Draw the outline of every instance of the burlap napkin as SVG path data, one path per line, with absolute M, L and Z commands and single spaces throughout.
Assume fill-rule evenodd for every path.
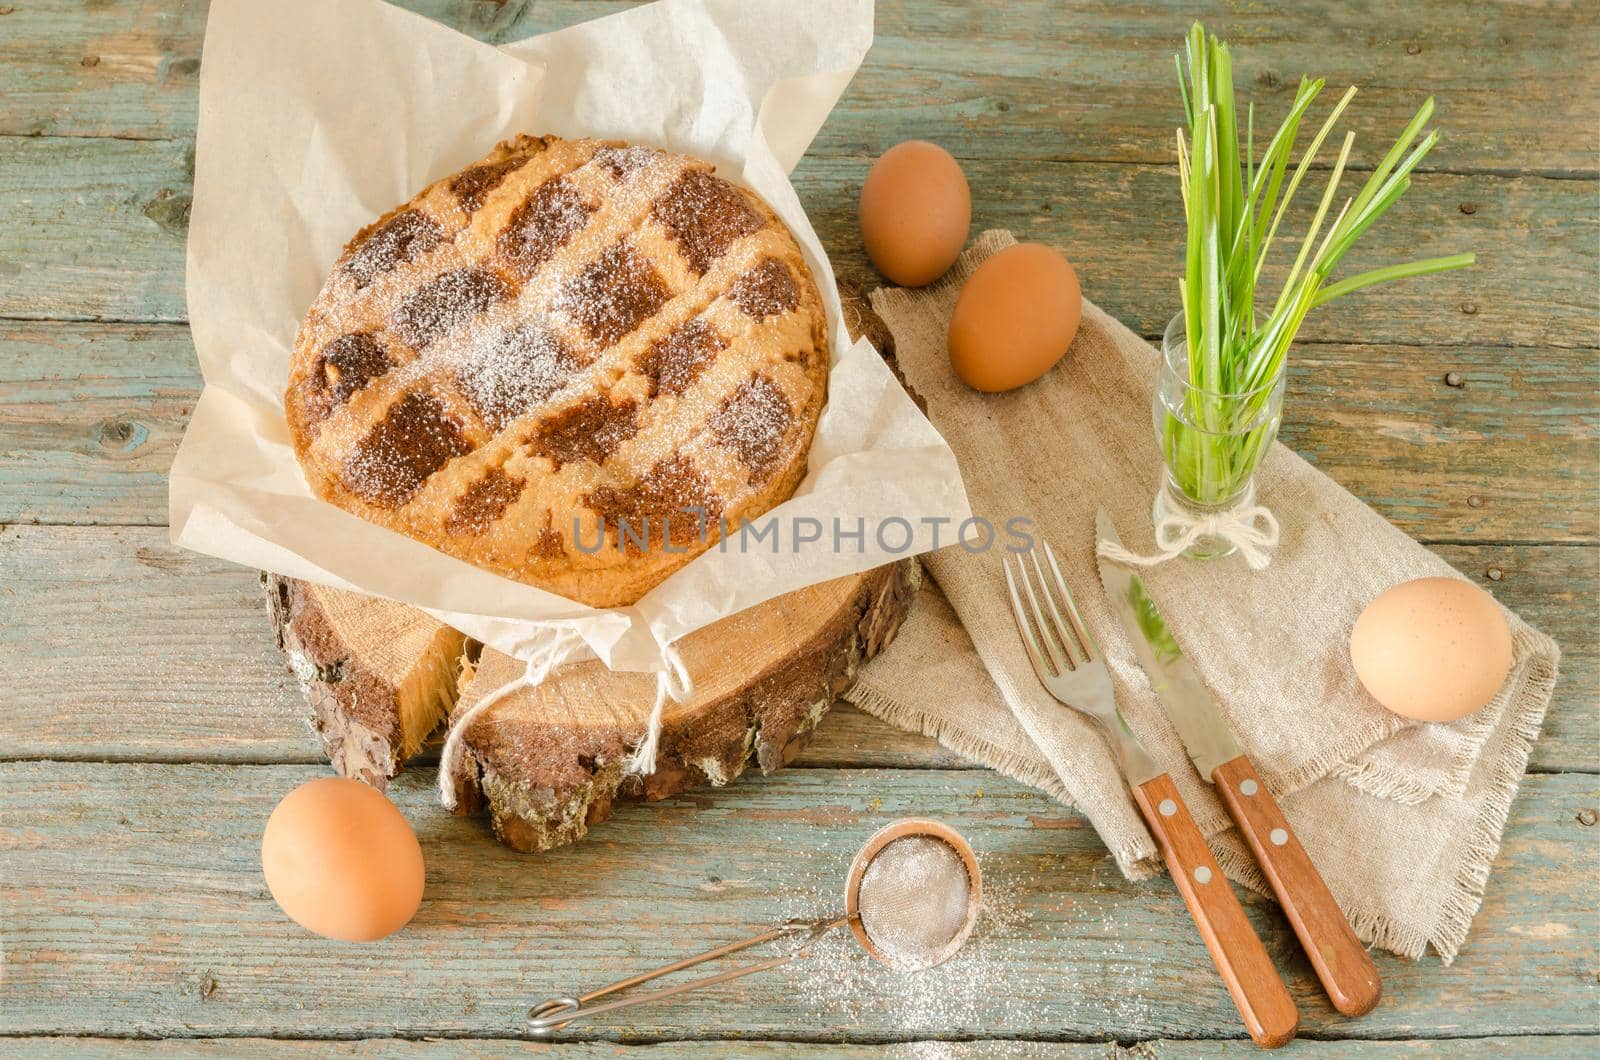
M 1146 574 L 1148 588 L 1364 941 L 1415 957 L 1431 944 L 1447 962 L 1464 942 L 1529 752 L 1553 689 L 1559 652 L 1553 641 L 1507 611 L 1514 637 L 1513 674 L 1501 694 L 1478 714 L 1452 725 L 1415 725 L 1388 713 L 1366 696 L 1350 666 L 1346 642 L 1355 617 L 1381 591 L 1413 577 L 1460 575 L 1283 446 L 1276 446 L 1258 476 L 1259 499 L 1278 515 L 1284 532 L 1270 569 L 1254 574 L 1237 558 L 1209 563 L 1174 561 Z M 1066 359 L 1039 382 L 1003 395 L 981 395 L 958 382 L 948 368 L 945 329 L 962 282 L 984 258 L 1014 241 L 1007 232 L 987 232 L 938 285 L 920 290 L 881 289 L 871 301 L 894 335 L 900 367 L 959 458 L 974 512 L 1001 526 L 1011 517 L 1032 518 L 1036 534 L 1049 540 L 1117 682 L 1119 706 L 1148 749 L 1170 771 L 1230 877 L 1265 893 L 1264 883 L 1208 785 L 1196 774 L 1104 598 L 1093 559 L 1094 512 L 1104 505 L 1130 548 L 1152 549 L 1149 506 L 1162 470 L 1149 408 L 1157 356 L 1149 344 L 1086 301 L 1080 333 Z M 890 722 L 931 734 L 953 749 L 1069 801 L 1088 816 L 1125 873 L 1136 878 L 1159 868 L 1154 847 L 1103 738 L 1089 722 L 1056 703 L 1039 686 L 1014 631 L 997 556 L 950 547 L 924 557 L 943 597 L 926 590 L 891 650 L 869 665 L 848 698 Z

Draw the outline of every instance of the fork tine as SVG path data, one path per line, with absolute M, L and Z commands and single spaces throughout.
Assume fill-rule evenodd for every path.
M 1045 545 L 1046 554 L 1057 586 L 1067 607 L 1075 631 L 1086 652 L 1088 660 L 1092 662 L 1100 657 L 1101 653 L 1094 639 L 1088 630 L 1067 586 L 1051 547 L 1046 540 Z
M 1018 571 L 1021 576 L 1024 589 L 1028 598 L 1038 633 L 1057 675 L 1064 674 L 1075 668 L 1070 654 L 1064 658 L 1051 631 L 1038 601 L 1033 582 L 1021 557 L 1017 555 L 1016 560 Z M 1044 588 L 1041 582 L 1040 589 Z
M 1023 645 L 1039 679 L 1044 681 L 1053 676 L 1044 665 L 1033 631 L 1028 621 L 1008 562 L 1002 556 L 1002 563 L 1012 605 L 1013 614 Z
M 1054 631 L 1068 659 L 1069 668 L 1076 669 L 1079 664 L 1089 661 L 1085 652 L 1076 641 L 1074 632 L 1062 615 L 1056 603 L 1056 593 L 1051 592 L 1050 581 L 1045 574 L 1040 562 L 1037 547 L 1029 551 L 1029 557 L 1037 574 L 1041 591 L 1048 606 L 1054 625 Z

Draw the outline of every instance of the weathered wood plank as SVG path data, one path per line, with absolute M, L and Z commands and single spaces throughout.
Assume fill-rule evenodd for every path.
M 1418 256 L 1476 250 L 1478 267 L 1378 288 L 1327 306 L 1308 319 L 1305 340 L 1398 345 L 1600 347 L 1600 321 L 1592 311 L 1599 224 L 1591 181 L 1437 174 L 1420 177 L 1406 198 L 1352 250 L 1347 266 L 1352 272 Z M 190 180 L 188 151 L 179 144 L 108 140 L 0 138 L 0 204 L 16 236 L 0 254 L 0 318 L 172 321 L 184 319 L 184 241 Z M 975 228 L 1008 227 L 1021 238 L 1051 242 L 1076 263 L 1086 294 L 1142 334 L 1160 334 L 1173 310 L 1182 234 L 1175 169 L 1165 166 L 975 160 L 964 164 L 974 191 Z M 796 185 L 840 275 L 855 283 L 874 280 L 856 231 L 856 199 L 866 159 L 807 157 L 796 172 Z
M 184 317 L 184 252 L 192 178 L 192 147 L 186 143 L 109 140 L 0 138 L 0 211 L 7 219 L 7 236 L 0 244 L 0 317 L 27 318 L 169 320 Z
M 1281 440 L 1404 530 L 1421 540 L 1482 541 L 1594 541 L 1600 538 L 1595 502 L 1596 468 L 1600 463 L 1600 405 L 1593 382 L 1600 351 L 1516 350 L 1468 347 L 1305 344 L 1293 351 Z
M 0 527 L 0 671 L 48 700 L 35 711 L 0 711 L 0 757 L 134 758 L 163 761 L 321 762 L 317 743 L 304 721 L 309 709 L 273 642 L 264 596 L 255 573 L 171 547 L 163 529 L 63 529 Z M 821 728 L 808 759 L 857 766 L 951 765 L 962 762 L 927 739 L 902 732 L 841 704 Z
M 1069 1060 L 1156 1060 L 1162 1058 L 1261 1056 L 1253 1044 L 1224 1040 L 1151 1040 L 1124 1047 L 1116 1042 L 1077 1043 L 1006 1040 L 938 1041 L 868 1044 L 739 1041 L 735 1044 L 703 1041 L 664 1042 L 645 1045 L 590 1042 L 556 1044 L 507 1039 L 453 1039 L 443 1040 L 371 1039 L 348 1041 L 237 1038 L 146 1041 L 108 1038 L 52 1037 L 10 1039 L 6 1044 L 11 1055 L 18 1058 L 108 1060 L 125 1056 L 224 1057 L 248 1060 L 309 1056 L 398 1057 L 414 1060 L 442 1057 L 499 1057 L 511 1054 L 543 1056 L 560 1049 L 560 1056 L 588 1060 L 619 1060 L 624 1057 L 695 1058 L 729 1056 L 758 1058 L 837 1057 L 894 1060 L 1028 1060 L 1065 1057 Z M 1600 1038 L 1583 1035 L 1382 1041 L 1299 1041 L 1290 1047 L 1291 1055 L 1312 1052 L 1335 1058 L 1418 1056 L 1537 1058 L 1591 1056 L 1600 1046 Z
M 186 325 L 117 325 L 0 321 L 0 522 L 164 524 L 167 518 L 167 475 L 202 383 Z
M 1247 13 L 1224 1 L 1163 0 L 1139 5 L 1032 0 L 980 7 L 944 2 L 878 4 L 874 49 L 813 148 L 820 154 L 874 154 L 896 140 L 936 136 L 961 157 L 1169 162 L 1179 101 L 1170 63 L 1189 18 L 1200 17 L 1234 44 L 1240 92 L 1275 120 L 1303 72 L 1363 88 L 1350 116 L 1362 157 L 1380 151 L 1426 95 L 1434 95 L 1445 136 L 1429 163 L 1442 168 L 1593 173 L 1600 102 L 1600 21 L 1582 0 L 1527 5 L 1506 1 L 1476 5 L 1469 19 L 1447 5 L 1361 0 L 1323 7 L 1313 19 L 1288 0 L 1251 5 Z M 191 138 L 205 4 L 160 5 L 133 0 L 85 5 L 66 0 L 35 0 L 14 10 L 0 39 L 0 134 Z M 407 0 L 404 4 L 486 41 L 512 40 L 625 8 L 627 3 L 562 0 L 516 5 L 480 0 Z
M 1408 532 L 1422 539 L 1580 541 L 1600 539 L 1591 501 L 1600 425 L 1591 378 L 1597 350 L 1530 349 L 1514 354 L 1477 347 L 1399 347 L 1308 344 L 1296 352 L 1283 439 Z M 201 383 L 187 331 L 175 326 L 0 321 L 0 522 L 159 524 L 166 522 L 166 474 Z M 1448 372 L 1457 372 L 1459 387 L 1446 384 Z
M 301 720 L 307 708 L 272 643 L 271 625 L 255 573 L 172 548 L 159 528 L 0 528 L 0 669 L 16 687 L 30 689 L 31 710 L 0 711 L 0 757 L 223 762 L 320 762 L 318 747 Z M 1442 546 L 1436 551 L 1563 644 L 1562 677 L 1531 764 L 1537 770 L 1600 770 L 1594 734 L 1594 705 L 1600 701 L 1600 645 L 1595 638 L 1600 549 L 1585 546 Z M 797 766 L 948 766 L 961 761 L 922 737 L 908 735 L 841 705 L 824 722 Z
M 418 830 L 429 859 L 428 897 L 417 920 L 397 939 L 356 949 L 309 938 L 276 911 L 258 875 L 259 830 L 275 801 L 315 767 L 13 763 L 0 766 L 0 908 L 8 988 L 0 1031 L 9 1034 L 241 1035 L 514 1034 L 530 1001 L 603 982 L 682 954 L 688 941 L 732 940 L 755 926 L 833 909 L 852 852 L 884 820 L 931 812 L 955 824 L 980 850 L 995 912 L 962 960 L 912 981 L 879 971 L 842 935 L 825 942 L 805 965 L 592 1024 L 573 1037 L 915 1040 L 931 1035 L 1059 1038 L 1216 1036 L 1236 1026 L 1234 1011 L 1176 894 L 1166 881 L 1124 882 L 1085 822 L 1022 787 L 981 772 L 793 770 L 742 788 L 737 801 L 694 795 L 622 809 L 602 837 L 534 859 L 491 842 L 480 822 L 450 817 L 435 805 L 428 777 L 411 774 L 390 789 Z M 1594 776 L 1532 776 L 1515 806 L 1473 938 L 1455 966 L 1381 958 L 1385 1003 L 1359 1022 L 1333 1015 L 1284 923 L 1264 901 L 1247 902 L 1254 923 L 1291 982 L 1310 1037 L 1406 1037 L 1596 1032 L 1596 915 L 1589 889 L 1573 884 L 1600 869 L 1594 832 L 1577 818 L 1600 797 Z
M 1599 225 L 1592 182 L 1441 174 L 1418 176 L 1406 197 L 1365 234 L 1340 267 L 1351 274 L 1406 260 L 1471 250 L 1479 256 L 1473 268 L 1377 287 L 1320 308 L 1307 318 L 1301 340 L 1389 345 L 1600 346 L 1600 323 L 1592 309 Z M 973 231 L 1008 227 L 1019 239 L 1044 242 L 1059 248 L 1076 266 L 1085 295 L 1142 335 L 1160 335 L 1176 309 L 1176 283 L 1181 271 L 1184 232 L 1176 170 L 1162 166 L 983 161 L 962 162 L 973 192 Z M 840 276 L 856 282 L 880 282 L 864 256 L 857 229 L 857 198 L 868 161 L 807 156 L 795 172 L 795 184 Z M 1284 231 L 1304 231 L 1292 219 L 1315 206 L 1309 197 L 1289 212 Z M 1263 277 L 1264 290 L 1291 262 L 1283 259 Z

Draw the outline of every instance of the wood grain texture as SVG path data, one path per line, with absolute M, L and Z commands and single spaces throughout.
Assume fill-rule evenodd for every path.
M 521 686 L 461 729 L 461 754 L 451 775 L 461 814 L 487 808 L 496 838 L 522 851 L 542 851 L 583 838 L 591 826 L 608 819 L 617 804 L 634 800 L 657 801 L 698 787 L 727 785 L 752 767 L 767 775 L 796 759 L 835 700 L 854 682 L 860 666 L 890 644 L 912 603 L 918 566 L 909 559 L 805 587 L 728 616 L 674 642 L 694 687 L 685 702 L 665 705 L 653 770 L 644 776 L 626 776 L 625 763 L 642 736 L 655 694 L 654 675 L 612 672 L 596 659 L 562 668 L 536 688 Z M 474 670 L 465 674 L 455 719 L 463 718 L 479 701 L 523 677 L 524 664 L 486 647 Z
M 839 705 L 791 771 L 712 803 L 692 796 L 628 809 L 604 839 L 537 860 L 495 847 L 477 824 L 443 819 L 418 773 L 397 787 L 435 856 L 422 946 L 356 952 L 298 937 L 267 900 L 253 852 L 267 809 L 297 780 L 323 774 L 301 721 L 304 703 L 276 660 L 254 575 L 166 545 L 164 476 L 199 384 L 184 326 L 182 282 L 203 0 L 15 0 L 0 11 L 0 298 L 0 668 L 28 705 L 0 712 L 0 756 L 114 760 L 0 764 L 0 1034 L 83 1033 L 110 1038 L 11 1038 L 6 1055 L 495 1055 L 544 1049 L 511 1039 L 524 1006 L 549 988 L 634 969 L 823 901 L 856 841 L 892 814 L 929 811 L 953 819 L 980 846 L 991 891 L 1018 911 L 936 1012 L 840 953 L 850 1005 L 808 979 L 759 981 L 668 1010 L 571 1055 L 885 1056 L 1243 1056 L 1255 1048 L 1226 1034 L 1234 1015 L 1170 886 L 1121 881 L 1085 821 L 918 738 Z M 1387 144 L 1425 92 L 1436 95 L 1442 141 L 1404 202 L 1367 237 L 1357 268 L 1418 254 L 1477 250 L 1476 269 L 1370 291 L 1314 316 L 1296 353 L 1284 440 L 1413 535 L 1442 555 L 1563 644 L 1562 677 L 1531 768 L 1595 773 L 1600 671 L 1595 371 L 1600 356 L 1593 278 L 1600 269 L 1600 7 L 1577 0 L 1497 0 L 1472 6 L 1360 0 L 1308 10 L 1295 0 L 1158 0 L 1130 6 L 1098 0 L 882 0 L 873 50 L 795 175 L 801 195 L 842 276 L 874 282 L 855 237 L 854 199 L 870 158 L 898 139 L 937 139 L 963 160 L 974 187 L 975 223 L 1058 244 L 1079 266 L 1086 294 L 1148 336 L 1165 325 L 1179 244 L 1171 138 L 1178 111 L 1169 58 L 1190 16 L 1234 41 L 1242 91 L 1276 115 L 1302 69 L 1363 87 L 1350 112 L 1358 163 Z M 1587 1056 L 1598 1050 L 1595 777 L 1572 774 L 1527 779 L 1467 951 L 1451 969 L 1381 957 L 1386 1003 L 1358 1023 L 1332 1015 L 1284 922 L 1261 901 L 1246 902 L 1306 1015 L 1306 1047 L 1336 1055 Z M 631 6 L 620 0 L 402 0 L 483 40 L 505 41 Z M 239 1035 L 481 1035 L 486 1040 L 271 1041 Z M 786 857 L 753 860 L 737 851 L 778 843 Z M 122 1040 L 149 1032 L 199 1037 L 181 1043 Z M 986 974 L 1004 983 L 967 1002 Z M 30 522 L 145 526 L 18 527 Z M 926 1041 L 991 1036 L 1045 1041 Z
M 1243 754 L 1216 767 L 1211 776 L 1216 792 L 1239 829 L 1334 1007 L 1343 1015 L 1356 1018 L 1370 1011 L 1381 998 L 1381 979 L 1368 952 L 1358 938 L 1274 798 L 1248 758 Z
M 384 790 L 388 780 L 419 754 L 456 703 L 468 645 L 465 635 L 416 609 L 385 599 L 262 573 L 261 580 L 268 603 L 274 638 L 289 671 L 294 674 L 305 698 L 307 719 L 335 773 Z
M 641 1057 L 670 1058 L 740 1057 L 756 1060 L 827 1057 L 843 1057 L 852 1060 L 1142 1060 L 1260 1056 L 1249 1042 L 1222 1040 L 1192 1041 L 1157 1039 L 1129 1043 L 997 1040 L 950 1041 L 942 1039 L 876 1044 L 739 1041 L 732 1043 L 699 1040 L 638 1045 L 595 1042 L 550 1044 L 497 1038 L 436 1040 L 382 1039 L 301 1041 L 257 1038 L 197 1038 L 155 1041 L 82 1037 L 32 1037 L 7 1040 L 8 1052 L 21 1060 L 110 1060 L 126 1056 L 268 1059 L 308 1057 L 399 1057 L 405 1060 L 556 1055 L 574 1060 L 637 1060 Z M 1316 1042 L 1316 1051 L 1335 1060 L 1403 1056 L 1539 1058 L 1591 1056 L 1600 1046 L 1600 1038 L 1584 1035 Z
M 192 147 L 184 143 L 86 139 L 36 139 L 0 138 L 0 209 L 17 229 L 0 244 L 0 316 L 34 319 L 92 319 L 171 320 L 183 316 L 184 251 L 193 168 Z
M 0 711 L 0 759 L 33 757 L 206 762 L 320 762 L 304 724 L 305 702 L 278 655 L 256 573 L 172 547 L 163 528 L 49 527 L 0 527 L 0 672 L 33 691 L 32 711 Z M 1566 546 L 1439 546 L 1433 550 L 1563 644 L 1562 674 L 1532 762 L 1535 770 L 1595 770 L 1594 705 L 1600 701 L 1600 645 L 1592 635 L 1600 574 L 1592 548 Z M 796 763 L 800 766 L 961 768 L 963 761 L 926 738 L 902 732 L 841 703 Z
M 1241 93 L 1272 117 L 1285 109 L 1299 75 L 1327 76 L 1331 93 L 1353 83 L 1362 86 L 1350 116 L 1360 148 L 1381 150 L 1427 94 L 1434 95 L 1445 136 L 1428 163 L 1440 168 L 1594 173 L 1600 101 L 1600 18 L 1583 0 L 1545 2 L 1532 9 L 1510 0 L 1475 5 L 1469 19 L 1448 5 L 1357 0 L 1323 7 L 1310 20 L 1293 0 L 1271 0 L 1242 9 L 1223 0 L 1161 0 L 1132 6 L 1097 0 L 1023 0 L 978 9 L 962 0 L 877 4 L 874 47 L 812 149 L 815 154 L 875 154 L 892 142 L 934 134 L 959 157 L 1169 162 L 1179 103 L 1170 61 L 1189 19 L 1201 18 L 1234 45 Z M 69 0 L 31 0 L 17 7 L 0 39 L 1 134 L 186 139 L 192 136 L 205 4 L 115 0 L 88 5 Z M 405 0 L 402 4 L 486 41 L 505 42 L 633 6 L 612 0 L 547 0 L 525 5 L 480 0 Z
M 1547 348 L 1507 351 L 1484 347 L 1309 344 L 1295 350 L 1282 440 L 1409 533 L 1424 540 L 1600 541 L 1592 503 L 1594 461 L 1600 453 L 1600 413 L 1591 383 L 1598 351 Z M 166 475 L 201 384 L 192 344 L 185 326 L 0 321 L 0 522 L 165 524 L 167 516 Z
M 0 1034 L 373 1036 L 508 1035 L 534 999 L 639 970 L 791 916 L 825 912 L 839 901 L 847 862 L 869 833 L 892 818 L 926 812 L 952 823 L 980 852 L 992 908 L 969 952 L 929 978 L 937 1003 L 871 965 L 846 937 L 818 953 L 819 964 L 639 1010 L 627 1024 L 592 1025 L 586 1033 L 615 1040 L 744 1037 L 882 1041 L 948 1037 L 1108 1038 L 1215 1037 L 1236 1015 L 1170 883 L 1124 881 L 1087 823 L 1034 792 L 981 771 L 786 770 L 727 799 L 694 795 L 621 808 L 601 839 L 533 857 L 488 842 L 481 824 L 446 815 L 423 774 L 402 774 L 390 788 L 428 851 L 428 892 L 417 921 L 394 939 L 356 949 L 307 936 L 276 911 L 258 873 L 259 832 L 276 799 L 323 768 L 33 762 L 0 765 L 0 921 L 6 925 L 7 979 Z M 1453 967 L 1381 957 L 1386 1003 L 1356 1024 L 1334 1015 L 1273 906 L 1250 898 L 1250 920 L 1291 982 L 1308 1037 L 1597 1033 L 1593 895 L 1570 881 L 1600 872 L 1595 830 L 1578 816 L 1600 800 L 1593 776 L 1530 776 L 1515 806 L 1472 940 Z
M 1587 181 L 1435 173 L 1418 177 L 1409 193 L 1349 254 L 1349 273 L 1416 257 L 1475 250 L 1479 263 L 1470 269 L 1387 285 L 1333 303 L 1307 318 L 1303 341 L 1419 345 L 1600 347 L 1600 322 L 1592 311 L 1592 279 L 1599 256 L 1593 185 Z M 183 265 L 192 160 L 183 144 L 97 139 L 0 137 L 0 203 L 19 238 L 0 258 L 0 318 L 178 321 L 186 318 Z M 1181 214 L 1174 166 L 986 160 L 964 162 L 974 201 L 973 232 L 996 226 L 1057 247 L 1077 266 L 1085 295 L 1142 334 L 1159 335 L 1175 308 L 1174 279 L 1181 265 Z M 856 286 L 874 277 L 857 234 L 855 200 L 871 159 L 811 156 L 793 174 L 800 197 L 841 278 Z M 1301 206 L 1308 216 L 1316 204 L 1308 196 Z
M 0 522 L 159 524 L 166 523 L 166 477 L 200 388 L 200 376 L 187 326 L 70 324 L 0 320 Z
M 1134 799 L 1161 851 L 1170 879 L 1178 890 L 1251 1039 L 1262 1048 L 1279 1048 L 1295 1038 L 1301 1020 L 1293 999 L 1206 842 L 1170 776 L 1162 774 L 1133 788 Z

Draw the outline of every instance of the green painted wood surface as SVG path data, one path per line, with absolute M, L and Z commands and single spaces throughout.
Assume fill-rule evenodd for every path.
M 482 821 L 450 817 L 436 805 L 430 776 L 406 774 L 391 789 L 428 851 L 428 900 L 403 936 L 358 948 L 314 939 L 285 920 L 265 892 L 257 858 L 261 823 L 278 798 L 321 767 L 20 762 L 0 765 L 0 862 L 8 973 L 0 1033 L 37 1034 L 344 1036 L 508 1035 L 532 1001 L 607 981 L 793 915 L 824 915 L 839 903 L 848 861 L 869 832 L 897 816 L 934 813 L 960 829 L 981 853 L 993 913 L 972 948 L 947 967 L 920 975 L 921 994 L 903 974 L 882 973 L 842 935 L 818 947 L 813 963 L 573 1029 L 575 1037 L 914 1040 L 927 1037 L 1069 1039 L 1229 1036 L 1237 1018 L 1175 891 L 1161 878 L 1134 885 L 1121 878 L 1092 829 L 1035 792 L 982 771 L 790 769 L 727 794 L 694 793 L 654 804 L 626 806 L 591 840 L 541 856 L 520 855 L 485 839 Z M 1569 774 L 1526 778 L 1472 939 L 1453 968 L 1380 956 L 1385 1003 L 1358 1022 L 1334 1015 L 1275 906 L 1250 898 L 1248 911 L 1294 991 L 1307 1036 L 1422 1038 L 1471 1034 L 1594 1033 L 1600 993 L 1592 958 L 1598 920 L 1591 891 L 1571 882 L 1600 870 L 1598 831 L 1579 816 L 1600 801 L 1597 777 Z
M 961 1042 L 941 1040 L 876 1044 L 682 1041 L 643 1045 L 590 1042 L 556 1045 L 504 1039 L 309 1041 L 251 1038 L 164 1040 L 159 1042 L 79 1037 L 16 1038 L 6 1043 L 12 1055 L 24 1060 L 63 1058 L 94 1060 L 124 1056 L 213 1057 L 268 1060 L 308 1056 L 397 1057 L 413 1060 L 459 1057 L 558 1056 L 574 1060 L 638 1060 L 642 1057 L 675 1058 L 737 1057 L 755 1060 L 793 1060 L 797 1058 L 840 1057 L 856 1060 L 1150 1060 L 1211 1057 L 1261 1057 L 1254 1044 L 1231 1041 L 1148 1040 L 1125 1046 L 1116 1042 L 1082 1043 L 987 1040 Z M 1297 1042 L 1276 1055 L 1292 1055 L 1312 1051 L 1335 1059 L 1406 1056 L 1542 1058 L 1592 1056 L 1600 1046 L 1600 1038 L 1586 1035 L 1538 1036 L 1386 1041 Z
M 446 820 L 425 796 L 425 769 L 399 784 L 399 801 L 421 824 L 440 896 L 407 942 L 354 951 L 303 938 L 267 904 L 252 855 L 261 822 L 277 793 L 322 770 L 272 646 L 255 576 L 167 545 L 163 477 L 197 390 L 181 286 L 204 2 L 11 0 L 0 15 L 0 512 L 0 668 L 23 705 L 0 711 L 1 1034 L 176 1034 L 205 1040 L 137 1045 L 183 1055 L 500 1055 L 550 968 L 591 982 L 738 932 L 839 869 L 859 835 L 896 812 L 938 810 L 993 850 L 989 879 L 1009 878 L 1024 919 L 1003 928 L 992 961 L 1020 1000 L 908 1013 L 879 979 L 866 982 L 854 1008 L 818 1008 L 784 979 L 724 990 L 714 1007 L 679 1006 L 633 1026 L 665 1055 L 1243 1056 L 1231 1013 L 1169 887 L 1121 881 L 1084 822 L 1045 800 L 848 708 L 836 708 L 794 771 L 625 813 L 588 842 L 537 861 L 496 847 L 475 822 Z M 1273 114 L 1302 68 L 1363 86 L 1353 111 L 1358 157 L 1383 145 L 1429 91 L 1445 138 L 1405 202 L 1369 235 L 1355 268 L 1412 255 L 1476 249 L 1478 268 L 1355 297 L 1312 320 L 1293 375 L 1284 440 L 1563 643 L 1563 676 L 1511 827 L 1468 949 L 1453 969 L 1384 959 L 1389 998 L 1373 1018 L 1343 1022 L 1327 1012 L 1274 911 L 1250 907 L 1295 975 L 1312 1048 L 1345 1055 L 1589 1056 L 1600 1033 L 1595 878 L 1600 677 L 1596 371 L 1600 346 L 1594 279 L 1600 268 L 1600 7 L 1571 0 L 1475 4 L 1149 2 L 890 0 L 877 4 L 876 46 L 796 174 L 796 183 L 842 277 L 875 283 L 854 235 L 854 198 L 870 157 L 900 138 L 935 138 L 962 159 L 973 185 L 976 222 L 1058 245 L 1078 264 L 1087 295 L 1147 335 L 1164 326 L 1179 237 L 1170 141 L 1177 110 L 1168 58 L 1189 16 L 1200 15 L 1235 42 L 1243 86 Z M 629 6 L 612 0 L 405 0 L 482 40 L 503 41 Z M 127 1042 L 21 1037 L 4 1043 L 7 1055 L 112 1055 Z M 471 1035 L 483 1041 L 266 1041 L 254 1035 Z M 789 840 L 795 856 L 744 865 L 741 835 Z M 611 1056 L 620 1048 L 597 1042 L 572 1055 Z M 663 889 L 656 858 L 683 868 Z M 968 1036 L 1050 1041 L 918 1041 Z
M 1000 5 L 959 0 L 878 3 L 874 50 L 813 148 L 817 154 L 875 154 L 893 141 L 935 135 L 961 157 L 1169 162 L 1178 105 L 1170 59 L 1190 18 L 1201 17 L 1235 44 L 1240 80 L 1269 115 L 1283 110 L 1301 72 L 1362 87 L 1351 125 L 1367 146 L 1392 135 L 1429 92 L 1448 135 L 1428 162 L 1444 170 L 1595 173 L 1600 113 L 1600 20 L 1593 5 L 1577 0 L 1528 4 L 1505 0 L 1475 4 L 1398 4 L 1369 0 L 1322 5 L 1165 0 L 1123 5 L 1105 0 L 1012 0 Z M 205 4 L 33 0 L 18 5 L 0 34 L 1 134 L 191 138 Z M 488 0 L 408 0 L 403 4 L 486 40 L 507 41 L 631 6 L 626 3 L 563 0 L 505 3 Z
M 0 530 L 0 669 L 33 692 L 34 711 L 0 711 L 0 758 L 53 757 L 123 761 L 316 762 L 323 760 L 303 725 L 304 703 L 273 642 L 256 573 L 171 547 L 163 528 L 11 527 Z M 1565 546 L 1434 546 L 1435 551 L 1566 646 L 1560 682 L 1531 764 L 1535 770 L 1596 770 L 1594 704 L 1600 700 L 1600 644 L 1593 636 L 1592 604 L 1600 584 L 1593 548 Z M 903 733 L 843 706 L 824 724 L 799 764 L 817 766 L 948 767 L 958 761 L 930 741 Z
M 1595 351 L 1540 348 L 1509 355 L 1499 348 L 1309 344 L 1300 349 L 1292 370 L 1283 440 L 1419 540 L 1594 542 L 1600 531 L 1589 504 L 1594 488 L 1591 462 L 1600 428 L 1590 371 Z M 187 329 L 178 326 L 81 324 L 0 320 L 0 522 L 164 524 L 167 517 L 166 474 L 201 383 Z M 1449 372 L 1459 374 L 1459 387 L 1445 383 Z
M 1351 273 L 1400 260 L 1472 249 L 1480 255 L 1476 268 L 1381 287 L 1334 303 L 1308 318 L 1304 340 L 1402 345 L 1600 347 L 1600 324 L 1593 312 L 1593 276 L 1600 257 L 1594 187 L 1589 181 L 1435 173 L 1418 177 L 1406 198 L 1363 238 L 1346 260 Z M 0 210 L 11 219 L 13 236 L 0 252 L 0 318 L 165 321 L 185 320 L 184 255 L 191 159 L 185 143 L 93 139 L 0 137 Z M 1085 294 L 1142 334 L 1159 335 L 1174 309 L 1172 278 L 1181 262 L 1181 226 L 1175 166 L 1067 163 L 985 158 L 964 162 L 974 198 L 974 230 L 996 226 L 1058 246 L 1078 267 Z M 857 283 L 873 278 L 856 232 L 856 198 L 870 158 L 807 157 L 794 174 L 795 184 L 840 276 Z

